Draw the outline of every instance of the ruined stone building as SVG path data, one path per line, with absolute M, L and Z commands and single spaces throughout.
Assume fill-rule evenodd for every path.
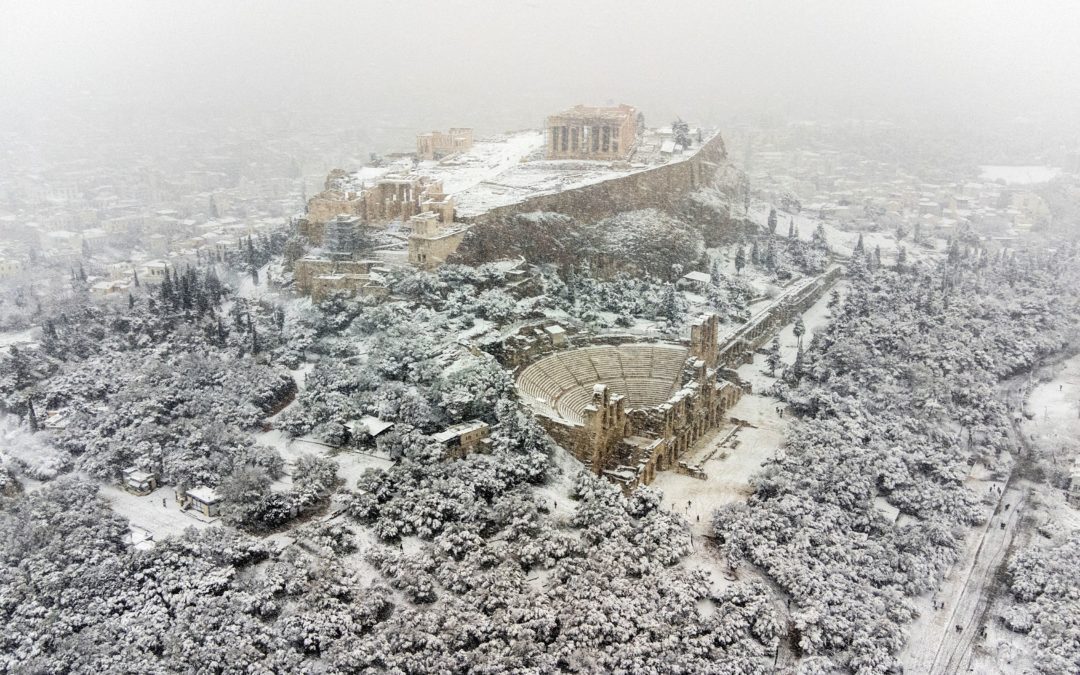
M 619 483 L 629 490 L 640 484 L 651 483 L 657 471 L 672 469 L 692 473 L 683 461 L 684 455 L 707 431 L 720 425 L 742 392 L 738 385 L 720 377 L 716 365 L 717 315 L 702 317 L 693 327 L 689 345 L 662 343 L 628 343 L 613 345 L 594 345 L 551 353 L 522 370 L 517 381 L 518 395 L 532 408 L 551 436 L 593 471 Z
M 631 155 L 637 140 L 638 128 L 637 111 L 634 107 L 624 104 L 614 107 L 591 107 L 579 105 L 548 117 L 546 123 L 546 147 L 545 158 L 550 159 L 613 160 L 625 160 Z
M 372 297 L 384 297 L 389 294 L 384 281 L 384 274 L 388 271 L 379 260 L 357 260 L 338 258 L 308 256 L 297 260 L 294 264 L 293 271 L 296 290 L 303 294 L 311 296 L 315 302 L 322 302 L 333 293 L 341 293 L 349 296 Z
M 416 154 L 418 159 L 425 160 L 438 160 L 452 154 L 470 149 L 473 144 L 473 130 L 469 128 L 451 128 L 448 132 L 434 131 L 417 135 L 417 147 Z
M 445 223 L 440 220 L 435 212 L 426 212 L 410 218 L 409 224 L 412 231 L 408 238 L 408 260 L 412 265 L 426 269 L 435 269 L 456 251 L 467 231 L 467 226 L 461 224 Z
M 816 302 L 839 277 L 840 267 L 829 273 L 799 282 L 745 324 L 722 334 L 717 314 L 703 315 L 692 324 L 689 339 L 678 343 L 629 342 L 598 344 L 557 349 L 554 340 L 544 340 L 545 348 L 513 352 L 538 354 L 540 358 L 520 368 L 516 381 L 517 394 L 551 436 L 591 470 L 620 484 L 628 491 L 641 484 L 651 484 L 657 471 L 672 470 L 699 478 L 705 478 L 700 462 L 695 463 L 689 452 L 700 439 L 726 421 L 727 414 L 748 387 L 739 381 L 733 370 L 785 325 Z
M 665 157 L 661 151 L 663 130 L 641 130 L 639 114 L 631 105 L 602 108 L 578 106 L 548 118 L 546 130 L 523 130 L 474 142 L 471 129 L 455 128 L 446 133 L 432 132 L 417 136 L 417 153 L 378 162 L 355 171 L 332 170 L 322 190 L 308 201 L 306 213 L 295 221 L 298 233 L 328 261 L 349 262 L 335 249 L 348 249 L 350 223 L 358 240 L 367 238 L 367 229 L 393 229 L 381 242 L 380 254 L 390 261 L 405 252 L 410 264 L 430 270 L 453 258 L 460 246 L 466 250 L 458 260 L 485 262 L 506 258 L 500 249 L 500 237 L 485 236 L 480 255 L 470 254 L 469 229 L 479 223 L 499 223 L 517 214 L 541 211 L 561 213 L 585 221 L 594 221 L 628 210 L 673 208 L 686 194 L 710 182 L 727 156 L 721 137 L 713 130 L 695 148 L 676 157 Z M 352 271 L 322 264 L 314 282 L 302 284 L 304 288 L 350 289 L 367 294 L 370 282 Z M 451 156 L 447 161 L 415 161 Z M 544 160 L 545 155 L 552 160 L 600 160 L 569 162 Z
M 388 174 L 373 180 L 370 185 L 352 178 L 343 172 L 335 171 L 327 178 L 325 190 L 309 199 L 306 214 L 299 221 L 300 233 L 316 246 L 322 246 L 326 224 L 339 216 L 355 217 L 361 226 L 381 228 L 394 221 L 406 221 L 418 213 L 433 212 L 441 223 L 448 223 L 454 220 L 454 199 L 443 191 L 442 182 L 417 173 L 402 173 Z

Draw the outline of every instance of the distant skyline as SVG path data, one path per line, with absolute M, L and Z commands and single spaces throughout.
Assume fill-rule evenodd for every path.
M 1020 117 L 1073 134 L 1080 108 L 1080 7 L 1071 2 L 889 2 L 849 0 L 813 3 L 609 0 L 349 2 L 193 1 L 188 2 L 5 0 L 0 18 L 0 113 L 10 117 L 95 113 L 118 119 L 182 113 L 187 117 L 239 118 L 257 110 L 352 116 L 363 126 L 403 124 L 419 128 L 471 125 L 485 132 L 539 125 L 546 113 L 577 103 L 632 103 L 644 112 L 649 123 L 665 123 L 676 116 L 712 124 L 728 119 L 869 117 L 980 127 Z

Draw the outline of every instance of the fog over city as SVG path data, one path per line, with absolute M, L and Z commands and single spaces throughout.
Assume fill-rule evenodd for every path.
M 332 111 L 373 123 L 403 120 L 420 128 L 467 116 L 488 131 L 537 124 L 537 110 L 547 110 L 574 99 L 597 103 L 630 101 L 663 120 L 676 115 L 718 123 L 735 117 L 820 118 L 864 117 L 905 119 L 962 126 L 995 124 L 1020 116 L 1075 134 L 1080 105 L 1080 10 L 1069 1 L 864 2 L 734 2 L 697 0 L 667 4 L 644 0 L 548 1 L 452 0 L 437 2 L 342 1 L 318 2 L 149 2 L 106 0 L 71 2 L 6 0 L 0 24 L 0 72 L 4 117 L 21 119 L 99 113 L 123 123 L 135 114 L 244 115 L 254 111 L 293 110 L 315 115 Z
M 0 673 L 456 673 L 804 675 L 1074 675 L 1080 672 L 1080 9 L 1075 1 L 679 0 L 0 0 Z

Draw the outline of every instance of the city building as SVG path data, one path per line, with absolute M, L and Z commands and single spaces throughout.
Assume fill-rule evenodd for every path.
M 471 420 L 450 427 L 438 433 L 434 434 L 433 438 L 445 448 L 449 457 L 456 458 L 463 458 L 472 452 L 487 439 L 490 433 L 490 426 L 481 420 Z
M 220 513 L 220 504 L 222 500 L 221 496 L 212 488 L 204 486 L 198 486 L 198 487 L 187 490 L 185 495 L 181 498 L 181 507 L 184 509 L 191 509 L 197 511 L 207 518 L 217 517 Z
M 140 495 L 145 495 L 154 491 L 157 487 L 157 481 L 156 476 L 152 473 L 138 469 L 137 467 L 132 466 L 123 470 L 123 487 L 130 492 Z

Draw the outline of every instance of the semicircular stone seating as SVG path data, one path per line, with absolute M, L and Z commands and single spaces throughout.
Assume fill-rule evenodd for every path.
M 599 345 L 550 354 L 525 368 L 517 379 L 518 394 L 536 413 L 563 419 L 576 424 L 582 424 L 584 408 L 591 402 L 593 386 L 598 383 L 606 384 L 611 392 L 626 397 L 626 408 L 641 408 L 657 406 L 667 401 L 679 387 L 688 349 L 678 345 L 656 343 L 650 344 Z

